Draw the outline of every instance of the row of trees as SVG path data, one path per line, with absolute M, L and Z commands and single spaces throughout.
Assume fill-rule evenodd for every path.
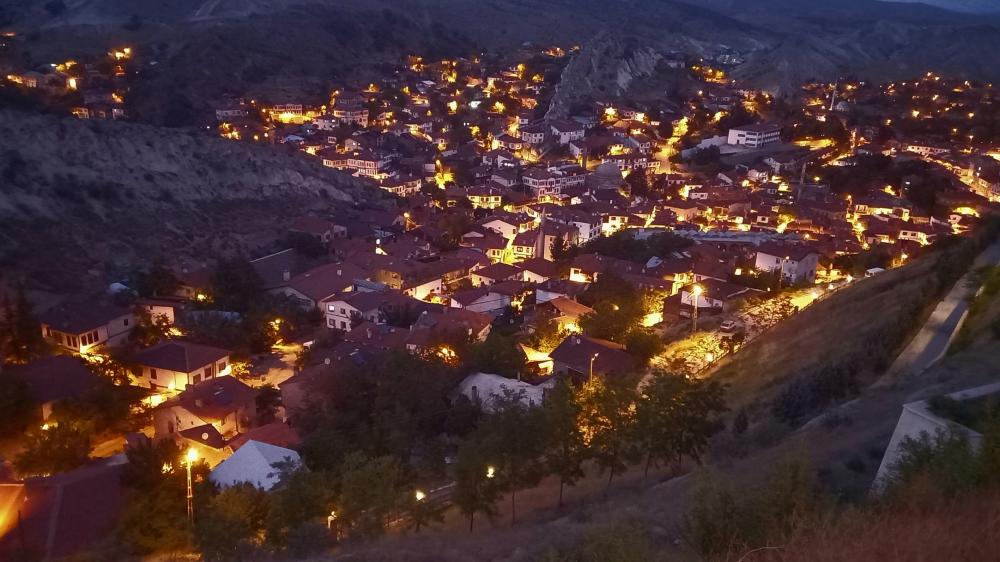
M 492 398 L 489 403 L 491 411 L 460 444 L 454 467 L 455 488 L 452 500 L 468 518 L 472 530 L 477 513 L 492 518 L 498 513 L 497 504 L 504 493 L 510 494 L 511 521 L 516 521 L 518 491 L 538 485 L 544 477 L 551 475 L 559 480 L 557 506 L 562 507 L 564 487 L 576 484 L 585 474 L 585 468 L 589 463 L 608 475 L 607 486 L 631 464 L 642 463 L 646 475 L 651 467 L 666 464 L 678 465 L 685 456 L 700 462 L 711 436 L 722 427 L 720 415 L 726 411 L 723 387 L 717 383 L 659 372 L 638 392 L 633 385 L 593 378 L 577 389 L 564 381 L 550 389 L 542 406 L 530 405 L 524 396 L 512 393 Z
M 648 314 L 662 312 L 665 294 L 655 290 L 640 291 L 635 289 L 626 281 L 612 272 L 605 272 L 598 277 L 579 298 L 580 302 L 594 309 L 594 313 L 583 316 L 580 321 L 580 327 L 586 335 L 623 344 L 628 352 L 645 362 L 663 350 L 663 341 L 657 334 L 644 327 L 643 320 Z
M 721 427 L 719 417 L 725 410 L 723 388 L 715 383 L 660 373 L 639 393 L 633 385 L 593 379 L 577 389 L 564 381 L 551 389 L 542 405 L 529 405 L 522 395 L 510 394 L 486 399 L 484 415 L 476 405 L 460 400 L 450 407 L 445 398 L 457 371 L 429 358 L 407 360 L 390 357 L 369 367 L 330 374 L 315 391 L 317 402 L 297 420 L 308 434 L 300 452 L 309 469 L 284 473 L 281 485 L 261 499 L 255 490 L 230 489 L 220 493 L 202 506 L 194 539 L 208 559 L 232 558 L 243 548 L 291 549 L 293 536 L 301 544 L 322 544 L 315 527 L 333 512 L 340 534 L 364 538 L 382 533 L 390 526 L 416 529 L 442 519 L 442 504 L 416 492 L 437 482 L 454 481 L 451 500 L 468 517 L 472 526 L 477 515 L 495 516 L 501 495 L 510 493 L 512 520 L 516 518 L 518 491 L 538 484 L 548 474 L 559 478 L 559 506 L 564 488 L 580 481 L 590 463 L 608 473 L 608 484 L 630 464 L 643 463 L 647 471 L 655 465 L 678 463 L 685 457 L 699 460 L 705 452 L 711 435 Z M 453 465 L 443 462 L 454 439 L 460 440 Z M 233 508 L 253 504 L 265 508 Z

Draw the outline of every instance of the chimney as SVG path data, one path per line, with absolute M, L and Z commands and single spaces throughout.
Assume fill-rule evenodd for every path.
M 282 273 L 282 277 L 283 281 L 289 281 L 290 279 L 290 272 L 288 269 L 284 269 Z
M 200 408 L 201 407 L 203 407 L 203 401 L 199 398 L 195 400 L 195 405 Z
M 337 269 L 337 271 L 336 272 L 338 277 L 341 276 L 342 276 L 342 269 Z

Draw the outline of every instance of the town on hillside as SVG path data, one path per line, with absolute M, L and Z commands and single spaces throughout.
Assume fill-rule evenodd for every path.
M 609 482 L 629 466 L 667 467 L 700 461 L 725 412 L 724 387 L 711 379 L 718 364 L 815 304 L 980 232 L 1000 200 L 1000 128 L 993 85 L 930 73 L 882 85 L 845 76 L 833 83 L 803 83 L 798 97 L 777 97 L 728 78 L 729 63 L 675 54 L 659 62 L 688 85 L 678 95 L 561 100 L 560 79 L 579 47 L 525 45 L 521 50 L 438 61 L 412 54 L 368 83 L 338 83 L 320 98 L 247 99 L 236 95 L 210 100 L 215 112 L 196 115 L 204 133 L 309 159 L 392 195 L 392 205 L 340 204 L 290 218 L 281 237 L 252 255 L 153 255 L 128 275 L 103 280 L 103 290 L 39 297 L 30 279 L 0 278 L 1 405 L 0 557 L 31 551 L 50 561 L 116 538 L 143 554 L 184 549 L 192 531 L 203 554 L 232 553 L 265 535 L 288 554 L 309 553 L 364 537 L 436 525 L 451 512 L 473 529 L 495 514 L 497 501 L 555 476 L 559 495 L 597 468 Z M 25 69 L 6 60 L 4 94 L 83 119 L 129 120 L 128 92 L 157 62 L 139 47 L 122 46 L 109 52 Z M 252 531 L 211 526 L 199 513 L 224 513 L 227 489 L 272 506 Z M 649 433 L 686 423 L 690 439 L 664 449 Z M 651 421 L 625 436 L 615 428 L 647 412 Z M 654 408 L 666 395 L 677 407 L 668 414 Z M 9 32 L 3 42 L 26 40 Z

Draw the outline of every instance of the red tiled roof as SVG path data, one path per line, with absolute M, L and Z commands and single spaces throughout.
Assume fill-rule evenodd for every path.
M 625 374 L 634 369 L 637 365 L 636 359 L 624 351 L 622 346 L 609 341 L 580 335 L 571 335 L 564 339 L 557 348 L 550 353 L 550 358 L 566 365 L 571 369 L 580 373 L 589 373 L 591 358 L 598 354 L 594 361 L 593 370 L 594 374 Z
M 245 433 L 239 435 L 230 441 L 229 445 L 236 451 L 248 441 L 252 440 L 286 448 L 294 448 L 301 443 L 301 438 L 295 430 L 287 424 L 279 422 L 275 422 L 253 428 Z
M 190 373 L 197 369 L 216 362 L 231 354 L 229 350 L 183 341 L 165 341 L 137 353 L 134 360 L 139 365 L 183 373 Z
M 312 269 L 291 279 L 287 285 L 314 301 L 319 301 L 335 293 L 343 291 L 349 288 L 354 284 L 355 280 L 368 279 L 369 275 L 367 271 L 358 266 L 351 263 L 344 262 L 326 264 Z
M 158 406 L 157 409 L 171 408 L 178 405 L 204 420 L 220 420 L 233 411 L 245 406 L 252 405 L 257 394 L 255 390 L 232 376 L 223 376 L 206 380 L 196 384 L 187 386 L 183 392 Z

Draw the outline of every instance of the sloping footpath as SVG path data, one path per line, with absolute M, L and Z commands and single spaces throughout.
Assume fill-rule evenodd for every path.
M 1000 264 L 1000 242 L 996 242 L 981 252 L 968 272 L 960 278 L 948 293 L 938 304 L 920 330 L 894 362 L 885 375 L 875 383 L 876 387 L 888 385 L 900 379 L 920 375 L 944 356 L 950 344 L 959 331 L 969 311 L 971 298 L 979 291 L 979 286 L 975 281 L 976 270 L 985 266 L 994 266 Z

